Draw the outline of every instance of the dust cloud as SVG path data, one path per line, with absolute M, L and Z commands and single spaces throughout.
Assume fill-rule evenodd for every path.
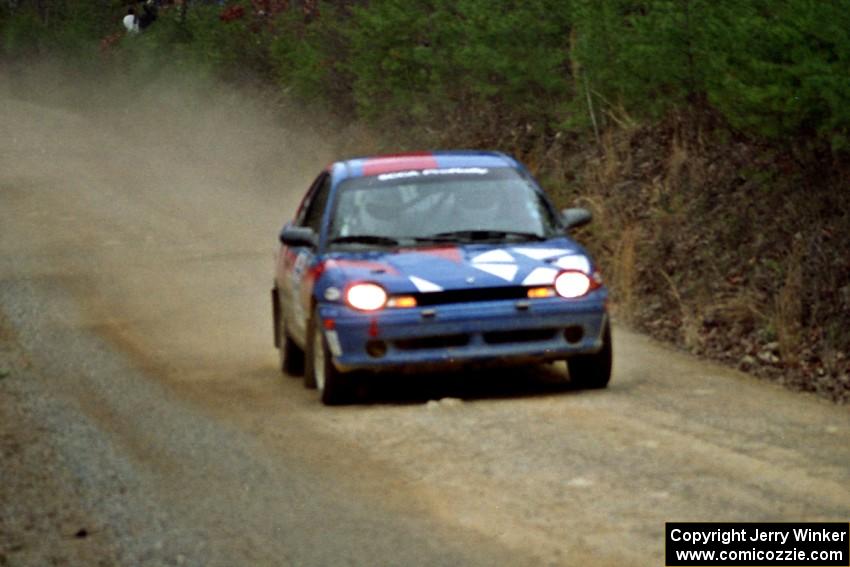
M 61 150 L 81 141 L 95 139 L 111 144 L 109 151 L 125 150 L 136 164 L 139 176 L 152 169 L 180 168 L 182 172 L 195 173 L 199 181 L 211 178 L 236 185 L 255 195 L 281 196 L 289 186 L 299 196 L 317 171 L 335 157 L 340 148 L 324 140 L 317 127 L 325 127 L 326 121 L 284 101 L 267 89 L 238 87 L 217 82 L 199 73 L 175 69 L 159 71 L 154 78 L 143 78 L 140 73 L 120 72 L 108 65 L 102 73 L 76 70 L 55 62 L 39 62 L 0 69 L 0 96 L 4 107 L 3 130 L 14 136 L 29 126 L 29 116 L 16 118 L 10 106 L 12 101 L 32 103 L 43 107 L 48 127 L 57 127 L 55 145 L 43 148 L 52 152 L 51 159 L 62 159 Z M 63 113 L 65 120 L 57 119 L 56 113 Z
M 83 310 L 82 319 L 69 324 L 94 325 L 104 337 L 162 376 L 190 377 L 198 368 L 239 370 L 270 367 L 273 358 L 268 293 L 272 281 L 278 230 L 292 215 L 314 176 L 342 150 L 324 137 L 319 118 L 262 90 L 223 85 L 194 74 L 162 71 L 147 80 L 109 68 L 99 75 L 42 62 L 0 69 L 0 263 L 0 279 L 41 278 L 73 291 Z

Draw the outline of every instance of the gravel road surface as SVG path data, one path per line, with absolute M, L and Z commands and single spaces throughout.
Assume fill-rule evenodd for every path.
M 850 410 L 673 351 L 620 327 L 615 329 L 615 375 L 607 391 L 581 392 L 566 388 L 563 365 L 419 377 L 386 377 L 369 384 L 360 405 L 327 409 L 299 382 L 277 373 L 268 302 L 277 232 L 314 174 L 334 153 L 333 146 L 303 126 L 278 123 L 235 94 L 160 87 L 119 103 L 102 93 L 62 84 L 62 96 L 33 90 L 0 78 L 0 177 L 0 543 L 0 565 L 662 565 L 664 521 L 847 521 L 850 517 Z

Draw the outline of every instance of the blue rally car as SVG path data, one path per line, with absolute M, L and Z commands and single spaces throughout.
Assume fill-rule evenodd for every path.
M 612 356 L 610 331 L 606 305 L 607 293 L 596 267 L 584 249 L 567 235 L 569 229 L 588 223 L 592 215 L 584 209 L 566 209 L 559 214 L 522 164 L 499 152 L 454 151 L 369 157 L 333 163 L 319 175 L 308 190 L 295 217 L 280 231 L 281 246 L 272 293 L 275 344 L 279 350 L 282 372 L 303 376 L 306 387 L 319 389 L 325 405 L 348 401 L 358 370 L 423 370 L 474 363 L 567 361 L 572 382 L 586 388 L 604 388 L 609 382 Z

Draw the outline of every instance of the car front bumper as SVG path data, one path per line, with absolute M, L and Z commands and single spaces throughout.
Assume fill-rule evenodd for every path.
M 573 355 L 596 353 L 603 347 L 603 332 L 607 319 L 605 290 L 599 290 L 583 298 L 570 300 L 559 298 L 524 300 L 504 300 L 440 305 L 432 308 L 386 309 L 372 313 L 359 312 L 337 304 L 320 305 L 320 316 L 335 365 L 342 371 L 361 369 L 380 370 L 422 370 L 476 363 L 525 361 L 534 362 L 563 359 Z

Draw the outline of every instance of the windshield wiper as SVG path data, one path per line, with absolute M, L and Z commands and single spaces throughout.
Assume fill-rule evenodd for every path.
M 525 241 L 532 240 L 541 242 L 547 238 L 535 233 L 517 231 L 487 230 L 461 230 L 453 231 L 443 232 L 423 237 L 418 237 L 416 241 L 489 241 L 506 239 L 508 238 L 516 240 Z
M 394 238 L 385 236 L 361 234 L 362 235 L 349 235 L 336 237 L 330 240 L 331 244 L 353 243 L 362 244 L 368 244 L 384 246 L 397 246 L 401 242 Z
M 418 243 L 430 243 L 434 242 L 438 243 L 445 242 L 458 242 L 458 237 L 454 235 L 446 234 L 439 234 L 424 236 L 420 236 L 414 237 L 414 241 Z

